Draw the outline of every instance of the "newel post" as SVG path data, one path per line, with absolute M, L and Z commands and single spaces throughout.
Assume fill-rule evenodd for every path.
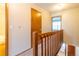
M 33 35 L 32 37 L 33 39 L 33 56 L 38 56 L 38 33 L 37 32 L 33 32 L 32 36 Z

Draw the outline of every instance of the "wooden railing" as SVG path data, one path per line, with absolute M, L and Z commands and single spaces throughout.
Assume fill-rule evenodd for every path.
M 56 56 L 63 42 L 63 30 L 61 30 L 59 31 L 51 32 L 40 34 L 36 32 L 33 33 L 33 55 L 35 56 L 39 56 L 39 52 L 41 56 Z

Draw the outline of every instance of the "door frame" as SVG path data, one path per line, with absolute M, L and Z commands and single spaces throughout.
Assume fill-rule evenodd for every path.
M 8 56 L 9 54 L 8 48 L 9 42 L 8 44 L 9 38 L 9 24 L 8 11 L 8 3 L 5 3 L 5 56 Z
M 32 9 L 40 13 L 40 14 L 42 13 L 38 10 L 34 8 L 31 8 L 31 49 L 32 47 Z M 41 33 L 42 31 L 42 16 L 40 16 L 41 18 Z

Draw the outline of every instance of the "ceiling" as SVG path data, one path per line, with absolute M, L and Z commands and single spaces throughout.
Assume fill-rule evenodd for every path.
M 79 7 L 79 4 L 77 3 L 64 4 L 59 3 L 61 4 L 55 3 L 36 3 L 34 4 L 50 12 L 51 13 L 52 13 L 64 10 L 68 9 L 73 8 Z

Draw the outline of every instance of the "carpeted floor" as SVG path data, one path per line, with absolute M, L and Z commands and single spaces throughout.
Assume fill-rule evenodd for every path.
M 58 56 L 65 56 L 65 44 L 63 44 L 60 50 L 57 55 Z M 19 55 L 20 56 L 33 56 L 33 52 L 32 49 L 29 49 L 29 50 Z M 40 53 L 41 55 L 40 48 L 40 44 L 39 46 L 39 54 L 37 55 L 41 56 Z

